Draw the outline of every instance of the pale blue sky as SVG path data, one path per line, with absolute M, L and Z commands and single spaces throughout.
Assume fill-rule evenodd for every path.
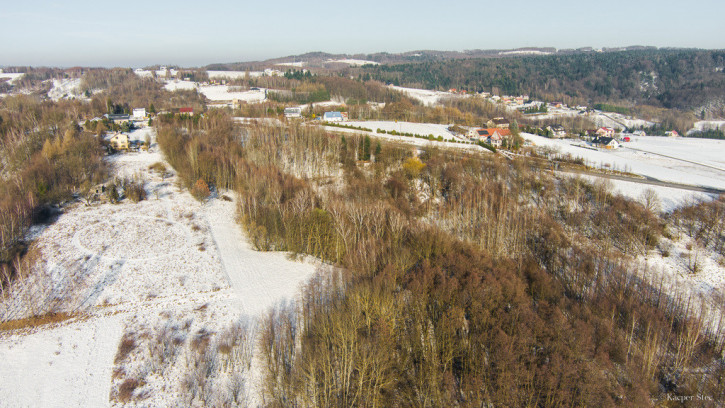
M 538 1 L 437 1 L 295 1 L 236 0 L 179 1 L 153 0 L 108 1 L 70 0 L 62 2 L 30 0 L 1 0 L 0 5 L 0 65 L 91 66 L 122 66 L 135 67 L 154 64 L 176 64 L 184 66 L 199 66 L 211 63 L 259 60 L 309 52 L 349 53 L 400 52 L 427 49 L 443 50 L 502 49 L 535 46 L 565 48 L 642 45 L 725 49 L 725 0 L 613 0 L 592 2 L 584 0 Z

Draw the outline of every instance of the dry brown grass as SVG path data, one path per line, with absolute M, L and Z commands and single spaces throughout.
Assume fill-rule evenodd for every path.
M 134 350 L 137 345 L 132 333 L 125 334 L 120 343 L 113 363 L 118 364 L 124 361 L 129 354 Z
M 33 328 L 49 324 L 60 323 L 79 316 L 77 314 L 61 312 L 57 313 L 52 312 L 46 314 L 34 316 L 22 319 L 12 320 L 0 323 L 0 331 L 6 331 Z
M 115 399 L 118 401 L 123 403 L 127 402 L 133 398 L 133 394 L 136 389 L 144 385 L 145 383 L 143 380 L 127 379 L 120 386 L 117 394 Z

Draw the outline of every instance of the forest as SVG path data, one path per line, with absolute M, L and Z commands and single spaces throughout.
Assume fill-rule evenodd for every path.
M 613 52 L 498 58 L 461 59 L 372 66 L 357 69 L 358 75 L 368 75 L 377 80 L 403 86 L 445 90 L 455 88 L 475 92 L 498 90 L 503 94 L 512 95 L 528 94 L 543 101 L 561 100 L 569 103 L 591 105 L 596 103 L 621 102 L 687 110 L 708 105 L 712 101 L 721 100 L 725 90 L 725 51 L 660 49 Z
M 169 117 L 156 123 L 160 147 L 188 188 L 232 189 L 238 193 L 239 219 L 256 248 L 312 255 L 330 265 L 308 284 L 299 302 L 271 310 L 264 319 L 260 345 L 264 361 L 264 403 L 268 406 L 529 406 L 533 407 L 590 406 L 678 406 L 667 402 L 668 396 L 709 395 L 716 401 L 725 399 L 722 321 L 694 312 L 691 300 L 667 293 L 659 282 L 648 280 L 632 257 L 657 248 L 662 237 L 684 230 L 723 255 L 725 247 L 722 198 L 662 216 L 650 205 L 612 194 L 606 184 L 591 184 L 580 179 L 560 179 L 524 160 L 507 161 L 495 155 L 453 154 L 430 147 L 419 153 L 404 145 L 381 142 L 379 147 L 367 147 L 364 136 L 336 136 L 311 127 L 254 125 L 238 128 L 226 113 L 215 111 L 193 124 L 188 119 Z

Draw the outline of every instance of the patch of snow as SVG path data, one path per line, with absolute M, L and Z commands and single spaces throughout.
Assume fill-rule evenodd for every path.
M 231 79 L 243 79 L 247 77 L 252 78 L 260 77 L 265 75 L 265 73 L 261 71 L 207 71 L 207 74 L 210 79 L 222 79 L 226 78 Z
M 300 67 L 304 67 L 307 63 L 303 61 L 299 61 L 301 62 L 287 62 L 277 63 L 274 65 L 279 66 Z
M 391 85 L 390 87 L 405 94 L 411 98 L 415 99 L 421 102 L 427 106 L 433 106 L 438 105 L 441 99 L 456 96 L 455 94 L 448 92 L 426 90 L 424 89 L 409 88 Z
M 537 50 L 514 50 L 512 51 L 502 51 L 497 54 L 501 55 L 550 55 L 553 53 Z
M 52 80 L 53 86 L 48 92 L 48 97 L 54 101 L 57 101 L 63 99 L 74 99 L 80 97 L 78 93 L 80 89 L 81 81 L 80 77 L 75 79 L 61 79 L 63 80 L 54 79 Z
M 166 82 L 165 87 L 168 91 L 183 90 L 196 90 L 212 101 L 229 101 L 238 100 L 250 103 L 257 103 L 266 100 L 266 89 L 243 91 L 231 91 L 232 87 L 225 85 L 202 85 L 196 82 L 188 81 L 171 80 Z
M 374 65 L 379 65 L 379 63 L 374 61 L 363 60 L 353 59 L 340 59 L 338 60 L 329 60 L 326 62 L 331 63 L 342 63 L 347 64 L 353 66 Z
M 725 120 L 709 120 L 705 121 L 698 121 L 694 123 L 694 128 L 686 133 L 689 134 L 695 131 L 712 130 L 725 129 Z
M 13 84 L 18 81 L 21 77 L 25 75 L 24 73 L 6 73 L 0 72 L 0 80 L 7 79 L 10 84 Z

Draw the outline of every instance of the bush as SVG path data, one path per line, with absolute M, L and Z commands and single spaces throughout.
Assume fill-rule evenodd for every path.
M 192 188 L 191 193 L 197 200 L 202 201 L 209 197 L 211 193 L 208 184 L 202 179 L 198 179 Z
M 143 200 L 147 198 L 147 194 L 144 185 L 144 181 L 126 181 L 124 189 L 124 195 L 136 203 Z

